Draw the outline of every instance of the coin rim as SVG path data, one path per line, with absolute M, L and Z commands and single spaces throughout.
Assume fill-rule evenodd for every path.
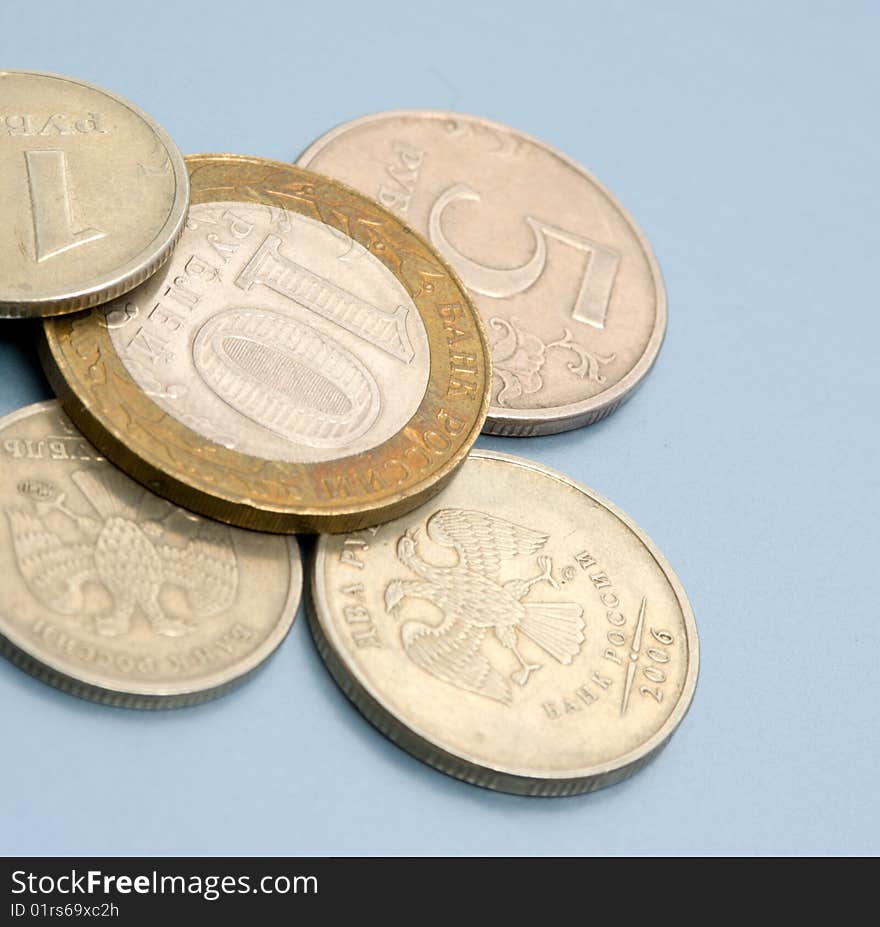
M 546 151 L 580 174 L 610 201 L 630 227 L 648 263 L 656 293 L 655 323 L 642 355 L 629 372 L 611 387 L 588 399 L 544 409 L 513 409 L 490 404 L 483 432 L 500 436 L 523 437 L 560 433 L 593 424 L 610 415 L 632 396 L 655 364 L 666 335 L 668 320 L 668 306 L 665 285 L 660 267 L 644 232 L 629 212 L 603 183 L 571 157 L 536 137 L 498 121 L 467 113 L 430 109 L 408 109 L 404 108 L 369 113 L 338 124 L 319 137 L 304 149 L 294 163 L 308 169 L 310 163 L 324 148 L 351 129 L 389 119 L 412 118 L 476 122 L 485 127 L 510 133 Z
M 571 770 L 524 770 L 501 764 L 493 764 L 464 753 L 453 752 L 396 711 L 377 689 L 358 670 L 358 666 L 345 660 L 336 627 L 323 617 L 332 613 L 327 593 L 325 570 L 330 538 L 320 537 L 312 561 L 306 599 L 306 612 L 316 646 L 332 677 L 365 718 L 396 744 L 423 762 L 449 775 L 486 788 L 516 794 L 552 797 L 593 791 L 616 783 L 632 775 L 653 759 L 669 741 L 692 705 L 699 673 L 699 641 L 693 611 L 681 582 L 667 560 L 644 531 L 613 503 L 566 474 L 537 462 L 505 453 L 476 448 L 468 457 L 501 461 L 549 477 L 577 490 L 597 503 L 622 522 L 644 546 L 668 581 L 681 608 L 688 647 L 688 664 L 680 696 L 670 715 L 659 729 L 640 746 L 617 758 L 603 763 Z
M 173 201 L 166 220 L 153 238 L 132 258 L 120 268 L 106 274 L 94 285 L 78 290 L 70 290 L 39 298 L 12 299 L 0 290 L 0 318 L 46 318 L 86 309 L 116 298 L 137 286 L 158 270 L 170 257 L 184 229 L 190 198 L 189 177 L 182 154 L 167 132 L 147 113 L 125 98 L 93 83 L 51 72 L 13 69 L 2 69 L 0 73 L 0 81 L 5 75 L 26 76 L 66 81 L 105 95 L 130 111 L 150 128 L 165 148 L 171 164 L 175 182 Z
M 202 486 L 197 487 L 162 467 L 142 447 L 135 452 L 121 436 L 120 429 L 83 403 L 72 383 L 82 388 L 84 377 L 67 375 L 71 367 L 64 355 L 54 328 L 58 321 L 44 318 L 37 348 L 47 377 L 68 415 L 91 443 L 127 474 L 157 494 L 181 506 L 234 526 L 276 533 L 339 533 L 362 528 L 394 519 L 434 496 L 454 475 L 480 433 L 487 414 L 492 377 L 491 355 L 483 322 L 458 276 L 417 231 L 397 216 L 345 183 L 288 163 L 254 156 L 223 153 L 187 154 L 187 161 L 243 163 L 301 171 L 337 186 L 353 197 L 369 202 L 371 208 L 385 214 L 426 249 L 449 276 L 471 315 L 485 366 L 485 380 L 479 406 L 458 450 L 408 489 L 390 491 L 383 499 L 349 504 L 330 503 L 287 506 L 262 501 L 255 505 L 252 499 L 221 492 L 215 483 L 210 493 Z M 433 382 L 431 374 L 417 411 L 388 439 L 368 451 L 373 452 L 405 430 L 421 410 Z M 175 421 L 174 429 L 193 436 L 197 445 L 221 447 L 181 423 Z M 430 337 L 435 323 L 418 311 Z M 135 390 L 142 391 L 125 369 L 122 374 Z M 228 451 L 248 460 L 260 459 L 235 451 Z M 169 416 L 161 407 L 153 403 L 158 413 Z M 292 466 L 320 466 L 324 464 L 288 464 Z M 346 455 L 338 460 L 356 459 L 357 455 Z M 108 336 L 108 342 L 115 355 L 115 347 Z M 270 461 L 284 467 L 284 461 Z M 432 358 L 437 346 L 431 346 Z
M 83 672 L 50 654 L 42 654 L 17 630 L 4 612 L 0 612 L 0 653 L 13 663 L 47 684 L 71 694 L 97 702 L 123 707 L 151 708 L 162 707 L 180 707 L 207 701 L 236 687 L 267 661 L 282 644 L 294 624 L 302 597 L 303 581 L 302 557 L 296 537 L 285 537 L 287 543 L 289 570 L 287 593 L 280 611 L 280 617 L 260 645 L 248 654 L 246 658 L 205 676 L 199 681 L 191 679 L 177 684 L 170 682 L 157 684 L 108 685 L 93 673 Z M 0 432 L 18 421 L 43 412 L 64 411 L 57 400 L 49 400 L 26 406 L 0 417 Z

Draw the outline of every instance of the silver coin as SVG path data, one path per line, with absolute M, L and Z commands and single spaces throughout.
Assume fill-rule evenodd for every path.
M 434 111 L 395 111 L 357 118 L 328 132 L 301 155 L 298 164 L 344 181 L 378 200 L 426 236 L 468 287 L 489 331 L 495 377 L 486 432 L 522 436 L 560 432 L 593 423 L 615 411 L 642 382 L 657 357 L 666 329 L 666 296 L 658 265 L 642 232 L 611 193 L 574 161 L 543 143 L 509 127 L 474 116 Z
M 100 457 L 53 401 L 29 406 L 0 419 L 0 557 L 3 581 L 0 585 L 0 652 L 37 677 L 72 694 L 119 706 L 147 708 L 180 706 L 205 701 L 241 682 L 276 650 L 293 624 L 301 594 L 301 566 L 296 540 L 230 528 L 189 513 L 153 495 Z
M 130 290 L 159 268 L 170 254 L 183 227 L 189 198 L 189 181 L 182 155 L 162 128 L 133 104 L 103 89 L 70 77 L 27 71 L 0 71 L 0 198 L 4 218 L 0 228 L 0 317 L 57 315 L 93 306 Z
M 428 504 L 391 523 L 346 535 L 320 537 L 313 569 L 310 623 L 319 650 L 333 677 L 370 722 L 397 744 L 439 770 L 481 786 L 527 795 L 567 795 L 611 785 L 638 770 L 665 745 L 690 706 L 698 675 L 698 641 L 693 615 L 682 585 L 656 547 L 629 518 L 600 496 L 561 474 L 521 458 L 473 450 L 456 479 Z

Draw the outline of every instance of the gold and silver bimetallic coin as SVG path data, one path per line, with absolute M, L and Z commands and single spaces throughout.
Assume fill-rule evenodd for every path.
M 182 230 L 189 198 L 189 181 L 182 156 L 167 134 L 148 116 L 128 101 L 90 84 L 67 77 L 28 71 L 0 71 L 0 274 L 0 317 L 50 316 L 90 307 L 129 291 L 157 270 L 168 258 Z
M 628 517 L 589 489 L 539 464 L 506 455 L 474 450 L 454 481 L 426 506 L 381 527 L 320 540 L 313 568 L 310 623 L 320 652 L 335 680 L 370 722 L 401 747 L 443 772 L 482 786 L 527 795 L 564 795 L 593 790 L 619 781 L 642 767 L 667 741 L 689 708 L 698 673 L 698 643 L 694 618 L 682 586 L 656 547 Z
M 466 284 L 488 328 L 495 373 L 486 431 L 494 434 L 524 436 L 559 432 L 590 424 L 612 413 L 641 383 L 656 359 L 666 328 L 666 296 L 659 268 L 644 235 L 615 198 L 594 178 L 571 159 L 523 133 L 482 118 L 438 111 L 393 111 L 355 119 L 328 132 L 301 155 L 298 164 L 341 180 L 377 199 L 426 236 Z
M 394 518 L 435 493 L 462 462 L 485 420 L 490 382 L 490 360 L 478 316 L 461 285 L 434 251 L 393 214 L 342 184 L 288 164 L 234 155 L 188 156 L 193 202 L 180 244 L 165 270 L 125 297 L 84 316 L 46 320 L 46 370 L 75 423 L 110 459 L 161 495 L 192 510 L 240 526 L 280 532 L 348 530 Z
M 181 706 L 205 701 L 241 682 L 275 651 L 294 622 L 301 593 L 301 564 L 296 540 L 231 528 L 186 512 L 151 494 L 101 457 L 53 401 L 30 406 L 0 419 L 0 574 L 0 652 L 37 677 L 75 695 L 119 706 L 149 708 Z

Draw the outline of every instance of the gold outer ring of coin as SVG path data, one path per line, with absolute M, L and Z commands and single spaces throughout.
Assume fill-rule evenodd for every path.
M 590 398 L 547 408 L 520 409 L 491 404 L 483 431 L 487 434 L 510 437 L 529 437 L 560 433 L 594 424 L 616 412 L 641 387 L 656 361 L 665 339 L 668 315 L 667 296 L 662 273 L 653 251 L 642 228 L 605 185 L 571 157 L 536 137 L 500 122 L 478 116 L 442 110 L 396 109 L 364 115 L 335 126 L 311 143 L 296 159 L 296 163 L 307 168 L 337 141 L 360 128 L 399 118 L 411 118 L 442 121 L 470 120 L 481 126 L 518 137 L 551 155 L 597 189 L 615 208 L 629 227 L 645 258 L 656 294 L 655 320 L 649 339 L 639 360 L 620 380 Z
M 440 490 L 460 466 L 480 432 L 488 410 L 491 364 L 485 331 L 466 291 L 451 269 L 416 232 L 383 207 L 342 183 L 284 162 L 231 154 L 187 155 L 192 204 L 221 201 L 279 205 L 344 232 L 371 252 L 404 284 L 419 312 L 427 333 L 431 367 L 427 387 L 417 411 L 398 432 L 382 444 L 353 457 L 308 464 L 258 459 L 215 444 L 164 412 L 138 387 L 114 348 L 102 310 L 44 321 L 41 355 L 46 373 L 66 412 L 85 436 L 121 469 L 159 495 L 193 511 L 236 526 L 278 533 L 309 532 L 339 533 L 385 522 L 413 509 Z M 460 323 L 475 351 L 472 393 L 454 392 L 455 366 L 441 310 L 454 303 L 461 307 Z M 380 482 L 382 473 L 402 473 L 400 463 L 413 448 L 431 458 L 427 475 L 410 471 L 393 486 Z M 351 490 L 343 502 L 335 495 L 340 484 Z
M 297 616 L 303 587 L 300 549 L 296 539 L 271 537 L 275 551 L 274 556 L 268 556 L 264 545 L 258 559 L 267 567 L 283 566 L 288 570 L 286 595 L 281 596 L 283 605 L 268 614 L 276 617 L 257 646 L 220 668 L 215 666 L 182 682 L 167 678 L 159 681 L 103 671 L 101 667 L 70 656 L 94 647 L 94 642 L 78 640 L 64 628 L 53 627 L 53 622 L 60 617 L 41 604 L 38 618 L 28 622 L 18 610 L 14 617 L 0 615 L 0 655 L 39 680 L 70 695 L 114 707 L 148 710 L 182 708 L 210 701 L 238 687 L 263 667 L 285 640 Z M 0 433 L 19 423 L 25 426 L 34 416 L 57 415 L 58 402 L 52 400 L 24 407 L 0 418 Z M 28 463 L 29 467 L 66 466 L 84 458 L 60 452 L 58 457 L 44 456 Z M 64 549 L 60 540 L 53 538 L 58 545 L 30 550 L 35 563 L 48 551 L 57 554 Z M 55 632 L 45 636 L 55 644 L 39 646 L 44 637 L 32 630 L 41 626 Z M 262 535 L 241 530 L 246 545 L 258 542 Z M 120 476 L 115 468 L 105 461 L 96 473 Z M 193 645 L 184 637 L 176 637 L 181 643 L 179 658 Z M 123 654 L 133 665 L 140 658 L 152 656 L 147 653 Z M 6 518 L 0 521 L 0 538 L 4 535 Z M 241 608 L 252 608 L 254 603 L 249 598 Z M 221 531 L 236 533 L 236 529 L 220 528 Z M 90 456 L 91 465 L 101 458 Z M 22 581 L 20 565 L 17 580 Z M 0 556 L 8 557 L 5 547 Z M 278 557 L 278 550 L 288 555 Z M 45 486 L 39 479 L 32 482 Z M 227 622 L 226 633 L 232 628 Z
M 4 294 L 0 284 L 0 318 L 51 317 L 87 309 L 113 299 L 131 290 L 147 279 L 163 266 L 171 255 L 184 229 L 189 201 L 189 179 L 183 156 L 169 135 L 144 111 L 123 97 L 94 84 L 64 75 L 47 72 L 5 69 L 0 72 L 0 81 L 5 75 L 64 81 L 102 95 L 123 107 L 148 126 L 166 152 L 174 176 L 175 194 L 166 220 L 147 246 L 113 271 L 83 287 L 45 297 L 35 295 L 28 299 L 12 298 Z M 105 192 L 112 198 L 116 193 L 110 188 Z
M 694 614 L 683 586 L 667 560 L 647 535 L 630 517 L 604 497 L 557 470 L 515 455 L 477 449 L 470 452 L 469 458 L 504 462 L 535 471 L 583 493 L 618 519 L 645 547 L 664 575 L 680 607 L 687 640 L 688 660 L 683 686 L 673 711 L 658 730 L 635 749 L 610 761 L 550 777 L 525 770 L 480 762 L 475 758 L 445 750 L 394 709 L 378 690 L 349 665 L 335 646 L 324 624 L 331 624 L 324 616 L 332 612 L 324 575 L 328 546 L 336 539 L 320 538 L 312 559 L 306 595 L 306 613 L 316 647 L 332 678 L 361 714 L 383 735 L 416 758 L 443 773 L 481 787 L 524 796 L 551 797 L 569 796 L 598 790 L 628 779 L 655 758 L 668 743 L 691 706 L 699 675 L 699 642 Z

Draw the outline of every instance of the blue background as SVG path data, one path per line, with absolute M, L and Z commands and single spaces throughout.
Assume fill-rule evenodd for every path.
M 872 3 L 415 3 L 250 3 L 3 3 L 0 13 L 1 65 L 69 73 L 116 90 L 153 114 L 185 151 L 233 151 L 289 160 L 329 127 L 360 114 L 395 107 L 453 108 L 505 121 L 566 151 L 605 182 L 642 224 L 664 270 L 671 305 L 668 338 L 646 387 L 616 415 L 584 431 L 536 440 L 480 439 L 481 446 L 527 455 L 572 474 L 612 499 L 645 528 L 676 567 L 693 603 L 702 642 L 701 678 L 691 712 L 659 760 L 626 783 L 588 797 L 536 801 L 486 792 L 431 771 L 387 742 L 351 708 L 319 663 L 303 616 L 267 670 L 235 693 L 200 708 L 145 714 L 96 706 L 56 692 L 0 660 L 0 852 L 21 854 L 374 854 L 875 853 L 879 851 L 878 472 L 878 99 L 880 16 Z M 0 414 L 51 395 L 31 349 L 32 326 L 5 322 L 0 327 Z

